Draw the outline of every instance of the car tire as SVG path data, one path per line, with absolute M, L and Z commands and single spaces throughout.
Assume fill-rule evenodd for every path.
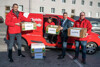
M 21 39 L 22 45 L 23 46 L 28 46 L 28 45 L 25 39 L 23 38 Z
M 29 47 L 27 41 L 23 38 L 21 39 L 22 45 L 25 49 L 25 50 L 30 49 L 30 45 Z
M 93 55 L 92 54 L 96 53 L 97 49 L 97 47 L 98 47 L 96 43 L 92 42 L 87 43 L 87 47 L 86 45 L 87 50 L 86 48 L 87 54 Z

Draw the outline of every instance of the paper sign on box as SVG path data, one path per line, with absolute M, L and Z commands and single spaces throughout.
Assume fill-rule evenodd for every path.
M 48 28 L 48 33 L 51 33 L 56 34 L 56 29 L 54 28 Z
M 25 24 L 25 30 L 32 30 L 33 28 L 33 24 Z
M 37 59 L 43 59 L 43 53 L 35 53 L 34 58 Z
M 71 29 L 70 34 L 70 36 L 73 36 L 80 37 L 80 30 L 77 30 Z

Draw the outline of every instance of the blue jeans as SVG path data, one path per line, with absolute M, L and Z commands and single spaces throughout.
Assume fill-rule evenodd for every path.
M 66 54 L 67 42 L 67 37 L 61 37 L 62 43 L 62 55 L 65 56 Z
M 75 57 L 78 58 L 79 54 L 79 50 L 80 52 L 79 48 L 81 44 L 82 52 L 82 59 L 86 59 L 86 47 L 87 41 L 75 41 L 76 47 L 76 51 L 75 49 L 76 53 L 75 51 Z
M 19 34 L 9 34 L 9 39 L 10 37 L 8 49 L 11 50 L 14 44 L 15 38 L 16 36 L 18 47 L 18 49 L 21 50 L 21 45 L 22 47 L 21 42 L 21 33 L 17 33 Z

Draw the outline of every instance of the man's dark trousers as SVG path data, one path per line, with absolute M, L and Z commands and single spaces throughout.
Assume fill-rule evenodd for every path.
M 21 50 L 21 45 L 22 47 L 21 42 L 21 33 L 17 33 L 19 34 L 9 34 L 9 39 L 10 37 L 9 42 L 9 44 L 8 49 L 11 50 L 12 50 L 13 44 L 14 46 L 15 36 L 17 38 L 18 50 Z
M 63 27 L 63 31 L 62 29 L 61 34 L 62 48 L 62 54 L 63 58 L 66 54 L 65 55 L 66 52 L 67 44 L 68 34 L 67 36 L 68 31 L 68 28 L 71 27 L 71 21 L 67 19 L 66 21 L 65 19 L 65 24 L 63 19 L 61 22 L 61 27 Z
M 75 57 L 78 58 L 79 54 L 79 48 L 81 44 L 82 52 L 82 59 L 85 60 L 86 58 L 86 47 L 87 41 L 75 41 L 76 47 L 76 51 L 75 49 L 76 53 L 75 51 Z
M 67 42 L 67 37 L 61 37 L 62 43 L 62 56 L 65 56 L 66 54 Z

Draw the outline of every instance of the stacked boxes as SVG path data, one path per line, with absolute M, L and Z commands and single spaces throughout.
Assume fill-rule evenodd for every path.
M 22 31 L 35 30 L 36 28 L 36 23 L 34 22 L 22 22 L 21 25 L 22 27 Z
M 32 43 L 31 46 L 31 54 L 32 58 L 37 59 L 44 59 L 46 55 L 45 54 L 46 50 L 45 52 L 45 45 L 42 43 Z
M 59 35 L 61 26 L 55 25 L 48 25 L 46 28 L 46 33 L 50 34 L 54 34 Z
M 87 28 L 80 28 L 70 27 L 68 30 L 68 36 L 72 37 L 83 38 L 84 38 L 87 32 Z

